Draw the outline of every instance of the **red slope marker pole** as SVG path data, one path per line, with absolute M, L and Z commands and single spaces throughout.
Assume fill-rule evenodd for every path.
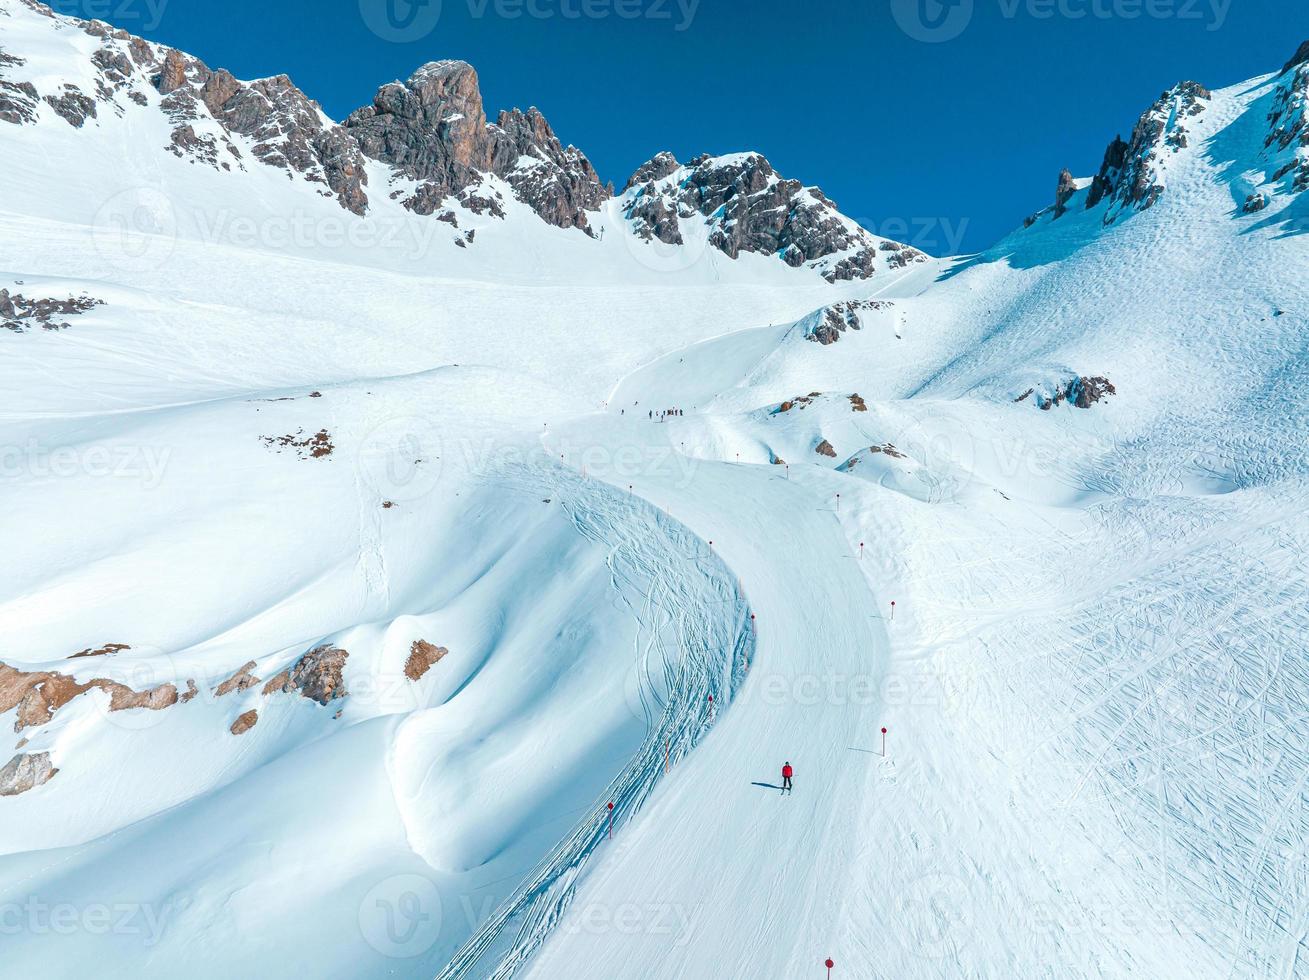
M 860 554 L 859 556 L 862 561 L 864 550 L 864 542 L 860 541 Z
M 893 599 L 890 604 L 891 606 L 891 620 L 894 621 L 895 613 L 895 608 L 896 604 Z
M 607 804 L 608 814 L 608 835 L 609 839 L 612 839 L 614 802 L 610 802 Z
M 882 741 L 882 756 L 885 757 L 886 753 L 886 736 L 888 731 L 886 727 L 881 727 Z
M 830 980 L 832 970 L 834 966 L 834 962 L 830 957 L 825 961 L 825 965 L 827 969 L 828 980 Z
M 836 503 L 835 508 L 837 513 L 839 513 L 840 498 L 840 494 L 838 492 L 836 495 Z

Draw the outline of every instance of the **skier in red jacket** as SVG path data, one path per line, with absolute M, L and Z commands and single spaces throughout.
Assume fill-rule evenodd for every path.
M 792 783 L 793 769 L 788 760 L 782 768 L 782 777 L 783 781 L 782 792 L 783 795 L 792 792 Z

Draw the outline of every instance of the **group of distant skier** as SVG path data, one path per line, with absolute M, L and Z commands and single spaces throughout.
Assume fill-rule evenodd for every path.
M 681 409 L 676 408 L 658 411 L 652 410 L 647 413 L 650 420 L 662 422 L 671 417 L 682 417 L 685 412 Z

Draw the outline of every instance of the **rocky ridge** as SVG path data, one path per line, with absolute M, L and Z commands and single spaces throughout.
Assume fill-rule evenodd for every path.
M 75 128 L 104 125 L 135 111 L 161 112 L 170 126 L 165 152 L 223 173 L 240 173 L 256 166 L 271 166 L 356 215 L 369 215 L 379 192 L 410 211 L 460 225 L 456 205 L 479 215 L 507 218 L 509 197 L 520 201 L 549 225 L 597 237 L 596 217 L 614 194 L 579 148 L 563 144 L 538 108 L 506 110 L 488 122 L 475 69 L 461 60 L 425 63 L 406 79 L 381 85 L 371 101 L 337 124 L 285 74 L 245 82 L 178 49 L 155 44 L 104 23 L 59 16 L 35 0 L 9 0 L 52 21 L 54 30 L 90 35 L 98 43 L 73 81 L 52 82 L 46 72 L 21 78 L 26 62 L 20 53 L 0 50 L 0 122 L 21 126 L 35 123 L 48 110 Z M 762 155 L 699 156 L 685 166 L 663 152 L 637 170 L 629 183 L 621 207 L 639 238 L 683 245 L 682 221 L 702 222 L 710 245 L 734 260 L 744 251 L 775 256 L 793 267 L 809 267 L 833 282 L 863 278 L 926 259 L 920 251 L 870 234 L 843 214 L 818 188 L 780 177 Z M 474 242 L 472 228 L 454 239 L 463 248 Z
M 775 255 L 792 267 L 809 266 L 830 282 L 866 278 L 881 267 L 896 268 L 927 259 L 919 250 L 874 236 L 844 215 L 820 190 L 780 176 L 762 154 L 743 153 L 720 156 L 701 155 L 683 165 L 665 151 L 639 167 L 627 181 L 622 201 L 623 212 L 638 237 L 647 242 L 655 239 L 667 245 L 682 245 L 685 241 L 682 222 L 697 221 L 706 227 L 708 244 L 734 260 L 743 252 Z

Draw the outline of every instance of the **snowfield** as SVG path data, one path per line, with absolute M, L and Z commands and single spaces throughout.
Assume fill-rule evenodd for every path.
M 32 123 L 0 128 L 0 466 L 0 721 L 14 741 L 0 768 L 0 919 L 5 975 L 129 977 L 756 978 L 841 977 L 1295 977 L 1309 974 L 1309 409 L 1309 267 L 1299 146 L 1269 140 L 1270 115 L 1304 112 L 1308 65 L 1173 104 L 1145 171 L 1161 190 L 1152 206 L 1091 199 L 1091 180 L 981 255 L 925 261 L 837 284 L 766 254 L 723 255 L 688 218 L 682 246 L 642 240 L 616 196 L 588 215 L 593 234 L 547 225 L 501 181 L 505 217 L 459 210 L 458 228 L 388 198 L 398 179 L 372 160 L 366 217 L 270 166 L 225 173 L 164 152 L 170 129 L 154 103 L 71 126 L 42 101 Z M 94 91 L 93 37 L 21 0 L 0 0 L 3 80 Z M 779 793 L 782 763 L 796 767 L 794 795 Z

